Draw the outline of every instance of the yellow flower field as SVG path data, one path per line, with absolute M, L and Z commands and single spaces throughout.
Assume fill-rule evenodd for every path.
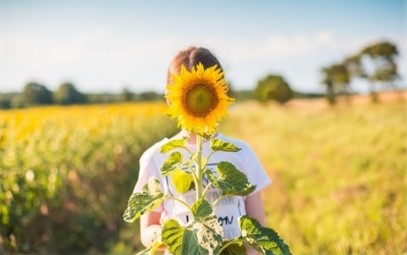
M 40 253 L 65 252 L 93 250 L 107 253 L 111 240 L 118 236 L 122 225 L 122 214 L 133 186 L 137 180 L 138 160 L 141 153 L 154 142 L 166 135 L 170 135 L 176 131 L 175 123 L 163 115 L 167 107 L 163 102 L 162 103 L 128 104 L 61 107 L 56 106 L 4 111 L 0 111 L 0 235 L 0 251 L 32 251 Z

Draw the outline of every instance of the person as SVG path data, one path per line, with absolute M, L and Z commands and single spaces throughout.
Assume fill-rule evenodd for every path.
M 229 137 L 217 131 L 213 136 L 223 141 L 232 143 L 242 149 L 235 153 L 225 152 L 218 152 L 213 154 L 207 163 L 207 167 L 213 170 L 219 161 L 227 161 L 233 164 L 246 175 L 250 183 L 256 186 L 255 190 L 249 195 L 245 197 L 239 196 L 228 197 L 220 201 L 215 207 L 215 213 L 219 223 L 222 226 L 225 240 L 229 240 L 241 235 L 238 225 L 238 217 L 246 214 L 251 217 L 257 219 L 264 227 L 265 223 L 265 214 L 263 204 L 261 198 L 261 192 L 271 181 L 253 150 L 247 143 L 234 138 Z M 179 139 L 188 135 L 189 139 L 187 146 L 190 150 L 194 150 L 196 141 L 196 135 L 185 130 L 181 130 L 180 132 L 171 138 L 165 138 L 153 145 L 144 152 L 140 159 L 140 167 L 138 180 L 134 188 L 134 192 L 140 192 L 152 175 L 161 182 L 161 187 L 164 191 L 176 196 L 180 197 L 190 204 L 194 203 L 195 193 L 193 190 L 180 194 L 170 185 L 169 177 L 161 175 L 160 168 L 168 157 L 170 153 L 160 153 L 160 147 L 172 139 Z M 140 225 L 141 241 L 143 245 L 147 247 L 151 246 L 155 239 L 160 235 L 163 221 L 167 219 L 174 218 L 178 220 L 181 224 L 185 224 L 192 218 L 188 210 L 179 202 L 170 199 L 164 201 L 159 207 L 149 212 L 142 215 L 140 219 Z M 180 51 L 171 62 L 168 70 L 167 83 L 172 84 L 172 74 L 180 72 L 182 64 L 189 71 L 200 62 L 206 69 L 215 65 L 223 70 L 219 61 L 208 49 L 200 47 L 191 47 Z M 213 188 L 207 193 L 206 200 L 212 202 L 221 195 L 218 189 Z M 203 140 L 202 153 L 206 158 L 211 152 L 211 148 L 208 140 Z M 256 254 L 253 249 L 249 249 L 247 254 Z M 185 150 L 180 150 L 184 157 L 187 158 Z

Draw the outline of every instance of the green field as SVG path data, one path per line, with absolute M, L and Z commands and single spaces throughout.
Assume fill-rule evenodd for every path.
M 407 116 L 406 105 L 400 102 L 387 102 L 380 104 L 359 104 L 338 106 L 334 108 L 324 107 L 313 107 L 312 102 L 306 107 L 295 107 L 261 106 L 255 103 L 248 103 L 235 106 L 222 128 L 223 132 L 245 140 L 253 147 L 273 180 L 273 184 L 264 191 L 263 196 L 269 226 L 277 230 L 290 246 L 293 254 L 407 254 L 406 182 L 407 156 Z
M 255 102 L 236 103 L 220 127 L 223 133 L 244 140 L 253 147 L 274 182 L 263 193 L 268 225 L 277 231 L 296 255 L 323 254 L 406 254 L 407 202 L 407 106 L 396 100 L 377 104 L 359 103 L 329 107 L 322 101 L 307 101 L 282 107 L 274 104 L 262 105 Z M 143 151 L 156 141 L 177 132 L 174 123 L 163 116 L 164 103 L 136 104 L 33 108 L 0 112 L 0 254 L 131 254 L 140 249 L 138 225 L 123 222 L 122 215 L 137 178 L 138 159 Z

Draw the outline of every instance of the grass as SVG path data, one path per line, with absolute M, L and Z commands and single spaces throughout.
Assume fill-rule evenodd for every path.
M 328 107 L 298 106 L 281 107 L 274 105 L 260 105 L 251 101 L 234 107 L 226 121 L 222 125 L 222 131 L 227 134 L 246 141 L 254 148 L 264 166 L 273 180 L 273 184 L 264 190 L 263 195 L 268 225 L 276 230 L 289 245 L 293 254 L 406 254 L 407 226 L 406 210 L 407 124 L 406 104 L 399 102 L 387 102 L 379 104 L 365 104 L 342 105 L 332 108 Z

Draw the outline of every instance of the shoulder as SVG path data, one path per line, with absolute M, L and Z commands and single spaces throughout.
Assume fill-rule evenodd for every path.
M 142 162 L 148 161 L 156 157 L 161 154 L 160 152 L 162 145 L 163 145 L 170 140 L 167 138 L 165 138 L 160 141 L 159 141 L 152 145 L 146 150 L 145 150 L 143 154 L 141 155 L 140 160 Z
M 164 153 L 161 152 L 161 147 L 167 143 L 173 140 L 181 138 L 179 134 L 178 134 L 168 138 L 166 137 L 152 145 L 146 150 L 144 152 L 141 156 L 140 158 L 140 162 L 144 162 L 154 160 L 155 160 L 161 161 L 167 158 L 169 154 L 168 152 Z

